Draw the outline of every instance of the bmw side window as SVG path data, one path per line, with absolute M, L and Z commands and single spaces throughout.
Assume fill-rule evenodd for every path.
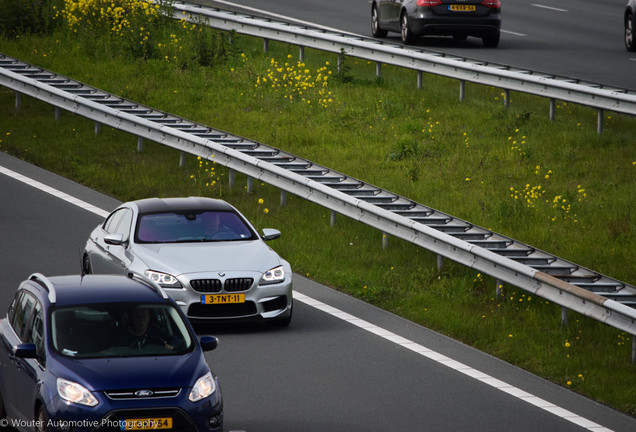
M 129 240 L 132 221 L 132 212 L 128 209 L 124 209 L 122 213 L 122 217 L 116 227 L 114 233 L 118 233 L 122 234 L 124 242 L 125 241 Z
M 120 209 L 110 215 L 104 224 L 104 230 L 110 234 L 115 233 L 115 230 L 126 210 L 127 209 Z

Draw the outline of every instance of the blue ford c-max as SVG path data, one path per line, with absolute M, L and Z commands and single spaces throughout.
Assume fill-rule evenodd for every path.
M 20 285 L 7 314 L 0 323 L 0 424 L 23 430 L 73 432 L 89 431 L 154 430 L 219 432 L 223 430 L 223 404 L 218 381 L 206 362 L 203 351 L 215 349 L 219 341 L 214 337 L 204 336 L 199 340 L 181 310 L 159 286 L 141 277 L 99 275 L 46 277 L 40 274 L 34 274 Z

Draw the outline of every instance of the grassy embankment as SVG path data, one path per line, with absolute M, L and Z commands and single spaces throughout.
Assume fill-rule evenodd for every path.
M 375 65 L 346 57 L 343 70 L 335 71 L 336 56 L 306 49 L 305 65 L 297 65 L 297 47 L 271 42 L 269 53 L 262 53 L 262 41 L 235 35 L 230 46 L 227 35 L 187 25 L 164 23 L 122 36 L 95 33 L 79 37 L 57 22 L 46 35 L 9 34 L 0 39 L 1 52 L 155 108 L 272 145 L 529 244 L 627 282 L 636 283 L 634 193 L 636 186 L 636 120 L 616 114 L 607 115 L 602 136 L 596 135 L 596 111 L 559 102 L 555 123 L 548 120 L 548 100 L 514 93 L 509 109 L 504 109 L 501 90 L 468 83 L 466 100 L 459 103 L 457 81 L 425 75 L 422 90 L 415 89 L 415 72 L 384 66 L 382 79 L 375 78 Z M 0 149 L 122 200 L 152 196 L 205 195 L 227 199 L 242 210 L 260 227 L 279 227 L 284 236 L 272 245 L 291 262 L 295 271 L 464 342 L 635 416 L 636 366 L 630 363 L 631 336 L 572 313 L 568 327 L 560 327 L 560 307 L 506 285 L 501 296 L 495 296 L 495 280 L 448 261 L 440 273 L 434 254 L 392 237 L 386 250 L 381 248 L 381 233 L 341 216 L 332 228 L 329 211 L 290 195 L 284 208 L 279 206 L 279 191 L 258 182 L 252 194 L 246 194 L 244 177 L 238 175 L 235 188 L 229 188 L 224 167 L 190 157 L 181 169 L 177 152 L 146 141 L 143 153 L 136 153 L 136 138 L 104 126 L 96 137 L 92 122 L 66 113 L 56 122 L 51 107 L 26 97 L 16 111 L 13 92 L 0 88 Z

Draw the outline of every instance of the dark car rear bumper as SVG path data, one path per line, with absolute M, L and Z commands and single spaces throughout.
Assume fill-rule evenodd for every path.
M 409 26 L 412 34 L 419 36 L 430 35 L 441 35 L 445 36 L 456 35 L 461 35 L 481 37 L 500 33 L 501 23 L 501 14 L 493 14 L 483 17 L 473 17 L 433 16 L 429 12 L 411 16 L 409 22 Z

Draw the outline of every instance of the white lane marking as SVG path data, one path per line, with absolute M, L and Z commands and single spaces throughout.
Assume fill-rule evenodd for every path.
M 588 430 L 596 432 L 611 432 L 611 430 L 578 415 L 553 404 L 473 368 L 389 331 L 298 292 L 294 291 L 294 299 L 299 301 L 374 334 L 461 373 L 537 407 Z
M 501 32 L 504 33 L 516 36 L 525 37 L 528 35 L 526 34 L 520 33 L 502 29 Z
M 294 291 L 294 299 L 379 336 L 387 340 L 468 376 L 566 420 L 594 432 L 613 432 L 613 431 L 578 415 L 515 387 L 473 368 L 387 330 L 333 307 L 298 292 Z M 0 166 L 0 173 L 6 175 L 93 213 L 105 217 L 110 213 L 58 190 L 8 169 Z
M 103 217 L 105 217 L 110 213 L 88 203 L 67 194 L 42 183 L 8 169 L 0 165 L 0 173 L 4 174 L 8 176 L 56 197 L 68 202 L 79 207 Z
M 568 12 L 568 10 L 550 6 L 538 4 L 532 4 L 530 5 L 536 7 L 561 12 Z

